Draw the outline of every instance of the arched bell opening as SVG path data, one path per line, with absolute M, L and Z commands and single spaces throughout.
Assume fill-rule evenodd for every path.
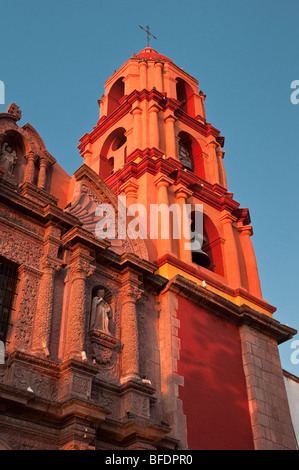
M 126 131 L 123 127 L 119 127 L 112 132 L 105 140 L 101 150 L 100 157 L 100 176 L 104 179 L 108 178 L 114 171 L 124 165 L 126 158 L 126 141 L 127 143 Z
M 114 112 L 120 104 L 120 100 L 124 95 L 124 85 L 123 78 L 125 77 L 120 77 L 112 86 L 108 94 L 107 114 L 108 116 Z
M 178 133 L 179 143 L 179 159 L 185 168 L 193 172 L 202 179 L 206 179 L 202 149 L 197 139 L 187 132 L 182 131 Z
M 222 276 L 224 275 L 222 248 L 222 242 L 217 229 L 212 221 L 206 214 L 198 215 L 198 221 L 202 216 L 202 224 L 195 223 L 197 218 L 196 211 L 191 212 L 191 229 L 192 237 L 191 241 L 197 241 L 192 250 L 192 262 L 213 272 Z
M 180 109 L 192 117 L 195 117 L 195 105 L 194 92 L 192 88 L 186 81 L 179 77 L 175 80 L 177 81 L 176 86 L 177 100 L 181 102 L 181 104 Z

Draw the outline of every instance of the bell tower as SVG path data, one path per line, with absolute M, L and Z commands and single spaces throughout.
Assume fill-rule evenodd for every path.
M 250 238 L 252 231 L 248 209 L 241 209 L 227 188 L 223 160 L 225 153 L 223 149 L 224 139 L 216 128 L 206 121 L 204 92 L 198 90 L 198 82 L 169 59 L 147 46 L 138 54 L 132 57 L 108 79 L 105 85 L 105 93 L 99 101 L 100 117 L 92 132 L 83 136 L 79 148 L 85 164 L 89 166 L 106 181 L 116 194 L 126 196 L 128 205 L 135 203 L 143 204 L 150 214 L 150 204 L 157 203 L 170 205 L 175 203 L 182 208 L 186 202 L 193 206 L 203 203 L 204 233 L 200 252 L 186 249 L 183 232 L 180 240 L 168 239 L 151 240 L 148 244 L 150 260 L 158 263 L 164 275 L 175 266 L 188 272 L 195 271 L 200 277 L 202 273 L 234 289 L 242 289 L 258 298 L 262 297 L 255 257 Z
M 275 308 L 263 299 L 255 255 L 251 239 L 253 232 L 248 208 L 241 208 L 227 187 L 224 165 L 224 136 L 206 120 L 205 95 L 196 80 L 167 57 L 148 46 L 124 63 L 105 83 L 105 92 L 99 101 L 100 115 L 95 127 L 80 139 L 79 151 L 86 165 L 99 175 L 117 196 L 125 196 L 127 208 L 137 203 L 145 209 L 146 217 L 142 219 L 149 261 L 157 265 L 156 275 L 166 280 L 157 300 L 159 316 L 155 329 L 159 346 L 157 351 L 160 367 L 160 389 L 158 393 L 164 413 L 171 427 L 171 437 L 183 447 L 197 449 L 240 449 L 293 448 L 293 438 L 277 345 L 291 337 L 290 330 L 273 318 Z M 152 236 L 153 219 L 149 216 L 154 205 L 170 209 L 158 212 L 156 236 Z M 202 229 L 200 234 L 195 230 L 198 207 L 202 208 Z M 162 236 L 162 226 L 167 220 L 170 236 Z M 183 214 L 187 204 L 190 209 L 188 220 L 178 216 Z M 189 240 L 200 239 L 199 248 L 193 248 Z M 283 404 L 277 412 L 277 402 Z

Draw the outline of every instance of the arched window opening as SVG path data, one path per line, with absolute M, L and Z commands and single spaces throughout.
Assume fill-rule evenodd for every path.
M 113 152 L 114 151 L 118 150 L 120 148 L 126 143 L 127 139 L 124 133 L 122 133 L 118 135 L 112 143 L 112 144 L 111 148 Z
M 179 140 L 179 159 L 184 167 L 194 172 L 198 176 L 203 179 L 205 179 L 205 173 L 203 155 L 201 147 L 197 140 L 193 136 L 186 132 L 183 131 L 178 134 Z
M 121 127 L 114 130 L 105 140 L 101 150 L 100 157 L 100 176 L 104 179 L 108 178 L 114 171 L 124 165 L 126 158 L 126 144 L 127 140 L 126 135 L 126 130 Z
M 192 88 L 186 81 L 181 78 L 178 77 L 177 80 L 176 88 L 177 96 L 177 100 L 181 102 L 181 106 L 180 109 L 192 117 L 195 117 L 195 111 L 194 92 Z
M 120 101 L 121 99 L 124 95 L 124 86 L 123 77 L 120 77 L 112 86 L 108 94 L 108 103 L 107 114 L 108 116 L 113 113 L 114 110 L 120 105 Z

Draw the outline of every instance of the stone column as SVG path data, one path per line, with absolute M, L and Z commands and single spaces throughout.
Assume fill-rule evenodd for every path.
M 155 103 L 153 103 L 149 108 L 148 110 L 149 114 L 149 147 L 154 147 L 159 150 L 159 129 L 158 116 L 160 109 L 160 107 Z
M 140 80 L 140 91 L 147 89 L 147 64 L 146 60 L 142 60 L 139 62 Z
M 250 238 L 253 233 L 252 226 L 242 226 L 237 228 L 240 234 L 240 239 L 246 268 L 249 291 L 252 295 L 262 299 L 262 295 L 260 283 L 256 259 L 252 243 Z
M 132 111 L 133 121 L 133 142 L 134 150 L 143 148 L 142 147 L 142 110 L 140 107 L 136 106 Z
M 121 357 L 122 367 L 121 381 L 125 382 L 129 380 L 135 380 L 139 378 L 139 345 L 138 322 L 137 315 L 138 315 L 136 303 L 139 298 L 140 298 L 141 292 L 137 275 L 127 270 L 124 274 L 122 284 L 121 294 L 122 298 L 121 327 L 121 342 L 123 346 Z
M 233 288 L 237 288 L 241 287 L 240 266 L 239 262 L 239 258 L 232 224 L 236 221 L 236 218 L 231 215 L 228 211 L 224 211 L 224 214 L 220 218 L 223 228 L 223 232 L 225 241 L 224 246 L 224 262 L 226 275 L 229 283 L 229 286 Z
M 180 215 L 181 213 L 180 222 L 180 237 L 179 241 L 180 259 L 187 263 L 192 263 L 192 253 L 190 244 L 191 238 L 191 220 L 187 217 L 186 204 L 187 198 L 191 196 L 193 193 L 182 185 L 180 185 L 175 189 L 176 199 L 176 204 L 178 204 L 180 208 Z
M 82 359 L 82 353 L 84 350 L 85 330 L 87 326 L 87 315 L 90 315 L 90 312 L 86 310 L 86 280 L 93 272 L 95 267 L 91 265 L 92 259 L 89 255 L 89 251 L 85 247 L 78 245 L 72 255 L 70 268 L 71 284 L 70 297 L 67 315 L 65 339 L 65 358 L 73 358 Z
M 40 165 L 38 183 L 38 187 L 44 189 L 45 189 L 46 185 L 47 175 L 48 162 L 46 158 L 45 157 L 41 157 L 40 160 Z
M 165 61 L 164 66 L 164 90 L 167 94 L 168 97 L 177 99 L 176 98 L 176 88 L 177 80 L 173 77 L 173 73 L 171 68 L 172 66 L 173 65 Z
M 36 156 L 31 150 L 26 156 L 26 163 L 27 161 L 25 172 L 25 182 L 33 183 L 35 174 L 35 168 Z
M 37 310 L 34 324 L 32 350 L 33 353 L 42 356 L 49 356 L 49 346 L 51 327 L 51 322 L 53 306 L 54 284 L 56 271 L 61 267 L 61 260 L 57 260 L 58 249 L 60 245 L 60 236 L 61 232 L 56 226 L 49 223 L 46 228 L 43 242 L 44 248 L 44 255 L 41 259 L 40 264 L 42 275 L 39 285 L 37 304 Z
M 159 61 L 156 61 L 154 65 L 155 71 L 155 80 L 156 88 L 159 92 L 163 92 L 163 63 Z
M 136 182 L 134 178 L 133 178 L 125 182 L 120 188 L 120 191 L 125 193 L 127 207 L 128 207 L 133 204 L 137 203 L 138 195 L 138 190 L 139 186 Z
M 173 114 L 169 114 L 164 120 L 165 124 L 165 128 L 166 150 L 166 155 L 169 157 L 176 158 L 177 155 L 176 148 L 175 123 L 176 119 L 174 115 Z
M 32 353 L 42 357 L 47 357 L 50 355 L 49 350 L 49 346 L 51 327 L 51 322 L 53 306 L 54 284 L 55 275 L 56 271 L 59 267 L 59 263 L 45 257 L 41 262 L 42 276 L 39 285 L 37 306 L 34 324 L 33 334 Z
M 205 111 L 204 107 L 205 95 L 196 93 L 194 95 L 195 112 L 195 116 L 197 117 L 200 116 L 204 121 L 205 117 Z M 201 121 L 202 121 L 202 119 L 198 119 Z
M 217 157 L 216 152 L 217 142 L 214 141 L 216 140 L 210 140 L 207 144 L 209 158 L 208 159 L 209 165 L 208 163 L 210 183 L 213 184 L 220 184 L 219 175 L 219 171 Z
M 161 206 L 161 210 L 159 212 L 156 220 L 157 226 L 151 228 L 156 228 L 157 230 L 156 236 L 158 241 L 157 242 L 157 259 L 164 255 L 172 252 L 172 238 L 170 230 L 171 230 L 169 210 L 169 205 L 168 188 L 173 182 L 168 178 L 164 175 L 159 174 L 153 183 L 156 185 L 158 193 L 157 198 L 158 207 Z M 165 223 L 165 217 L 163 213 L 163 204 L 167 212 L 166 216 L 168 217 L 169 230 L 169 234 L 168 238 L 162 238 L 162 228 Z M 154 223 L 153 218 L 151 214 L 150 220 L 152 225 Z
M 219 169 L 220 177 L 220 184 L 225 188 L 227 188 L 227 183 L 225 171 L 223 163 L 223 159 L 225 154 L 225 152 L 221 150 L 221 149 L 220 145 L 216 150 L 216 155 Z

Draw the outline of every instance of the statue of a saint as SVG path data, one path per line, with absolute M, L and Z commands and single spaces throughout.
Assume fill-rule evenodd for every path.
M 4 143 L 0 157 L 0 166 L 4 168 L 10 173 L 12 174 L 17 160 L 16 152 L 6 143 Z
M 108 303 L 104 299 L 105 292 L 104 289 L 99 289 L 94 297 L 92 301 L 91 317 L 90 326 L 90 330 L 100 330 L 110 334 L 109 327 L 109 319 L 111 315 L 111 309 Z

